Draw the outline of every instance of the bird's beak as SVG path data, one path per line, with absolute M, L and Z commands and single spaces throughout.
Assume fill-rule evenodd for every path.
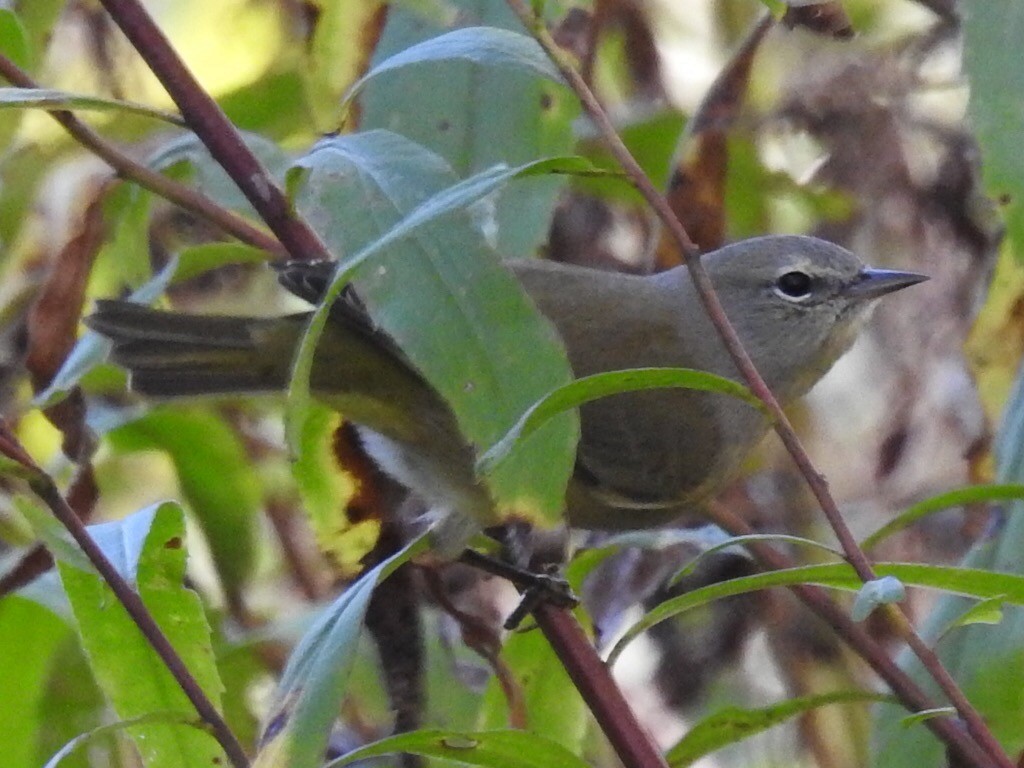
M 877 298 L 884 295 L 922 282 L 929 279 L 928 275 L 903 271 L 869 268 L 865 268 L 860 273 L 856 281 L 851 285 L 844 292 L 848 297 L 867 300 Z

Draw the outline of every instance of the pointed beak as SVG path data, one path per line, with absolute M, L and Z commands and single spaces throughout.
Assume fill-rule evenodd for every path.
M 901 289 L 920 283 L 929 279 L 928 275 L 903 271 L 870 268 L 866 268 L 861 271 L 856 281 L 843 292 L 849 297 L 864 300 L 870 300 Z

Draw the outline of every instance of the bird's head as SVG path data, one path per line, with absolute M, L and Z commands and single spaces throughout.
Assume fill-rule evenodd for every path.
M 917 273 L 867 267 L 850 251 L 817 238 L 801 236 L 771 236 L 742 241 L 703 256 L 705 265 L 728 316 L 754 362 L 771 386 L 784 391 L 777 393 L 787 398 L 801 395 L 815 383 L 853 343 L 876 298 L 929 279 Z

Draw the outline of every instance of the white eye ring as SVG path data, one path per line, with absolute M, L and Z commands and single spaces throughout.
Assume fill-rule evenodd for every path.
M 773 291 L 781 298 L 790 302 L 803 302 L 811 296 L 812 280 L 810 276 L 801 270 L 790 270 L 777 276 Z

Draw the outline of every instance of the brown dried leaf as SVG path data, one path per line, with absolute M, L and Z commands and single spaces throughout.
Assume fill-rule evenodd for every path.
M 676 166 L 670 179 L 667 195 L 670 206 L 694 242 L 703 250 L 711 250 L 723 245 L 725 236 L 725 186 L 728 163 L 727 134 L 742 108 L 754 57 L 766 33 L 773 23 L 772 17 L 766 14 L 759 20 L 714 82 L 689 124 L 681 145 Z M 664 233 L 657 249 L 657 269 L 668 269 L 681 263 L 681 256 Z
M 84 306 L 86 284 L 95 258 L 104 240 L 106 232 L 102 211 L 103 195 L 98 193 L 85 210 L 77 232 L 64 246 L 53 261 L 50 272 L 28 314 L 28 344 L 26 363 L 36 394 L 44 389 L 61 366 L 76 340 L 78 323 Z

